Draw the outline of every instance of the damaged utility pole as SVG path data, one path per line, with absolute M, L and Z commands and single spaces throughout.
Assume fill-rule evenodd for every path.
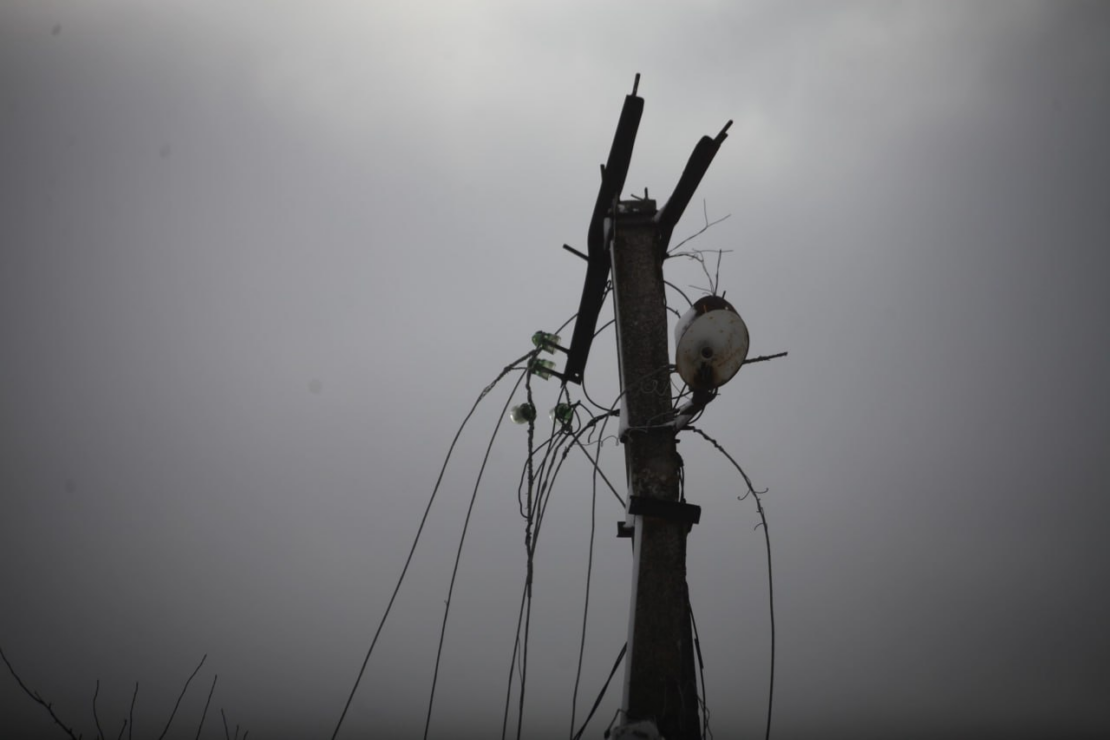
M 619 525 L 618 535 L 633 537 L 634 563 L 622 724 L 652 722 L 666 740 L 694 740 L 700 737 L 699 710 L 685 564 L 687 534 L 700 517 L 700 508 L 680 500 L 681 460 L 677 453 L 675 411 L 672 406 L 666 306 L 662 268 L 671 235 L 732 124 L 730 120 L 716 137 L 703 136 L 697 143 L 674 190 L 661 210 L 646 195 L 641 199 L 620 201 L 645 101 L 636 94 L 640 77 L 637 73 L 631 95 L 626 96 L 607 162 L 601 169 L 602 179 L 587 235 L 588 255 L 563 246 L 589 263 L 565 371 L 552 373 L 565 382 L 581 383 L 611 270 L 622 394 L 620 440 L 626 447 L 626 468 L 629 492 L 626 520 Z M 708 363 L 713 353 L 700 355 Z
M 679 471 L 675 428 L 667 422 L 673 418 L 666 309 L 662 267 L 667 242 L 660 240 L 653 200 L 619 202 L 615 219 L 610 221 L 614 300 L 622 392 L 621 423 L 630 493 L 629 513 L 634 515 L 634 569 L 624 698 L 625 723 L 651 719 L 666 740 L 693 740 L 700 737 L 698 698 L 686 579 L 686 539 L 691 525 L 680 514 L 694 508 L 680 504 Z

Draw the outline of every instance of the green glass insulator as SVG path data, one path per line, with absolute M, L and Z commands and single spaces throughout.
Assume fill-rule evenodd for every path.
M 525 403 L 512 407 L 510 413 L 510 417 L 512 421 L 518 424 L 525 424 L 534 421 L 536 417 L 536 411 L 534 406 L 529 403 Z
M 560 403 L 550 410 L 549 417 L 554 421 L 558 421 L 564 424 L 569 424 L 573 418 L 573 406 L 568 403 Z
M 560 343 L 561 339 L 559 335 L 549 333 L 541 331 L 538 331 L 533 334 L 532 339 L 534 346 L 543 350 L 551 354 L 555 352 L 554 347 Z
M 545 380 L 551 378 L 551 372 L 556 365 L 553 361 L 545 359 L 535 358 L 530 363 L 529 368 L 531 372 Z

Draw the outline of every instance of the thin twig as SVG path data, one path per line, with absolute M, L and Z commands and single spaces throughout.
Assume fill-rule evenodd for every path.
M 761 356 L 751 359 L 745 360 L 743 364 L 749 364 L 771 360 L 787 356 L 788 352 L 784 351 L 773 355 Z
M 131 740 L 132 737 L 134 724 L 133 715 L 135 703 L 139 687 L 138 681 L 136 681 L 135 687 L 130 705 L 128 737 Z
M 719 286 L 719 272 L 724 252 L 732 250 L 693 250 L 689 252 L 678 252 L 680 248 L 712 227 L 729 218 L 731 214 L 711 222 L 709 221 L 706 201 L 703 198 L 703 216 L 706 223 L 702 228 L 666 251 L 665 259 L 682 256 L 693 259 L 699 263 L 709 283 L 709 294 L 716 296 Z M 717 252 L 717 261 L 714 275 L 710 275 L 704 256 L 704 252 Z
M 54 722 L 66 732 L 72 740 L 80 740 L 72 729 L 65 725 L 55 713 L 52 708 L 52 704 L 45 701 L 37 691 L 31 689 L 24 684 L 22 680 L 4 654 L 2 648 L 0 648 L 0 660 L 2 658 L 9 671 L 26 694 L 47 710 Z
M 716 296 L 719 285 L 719 271 L 723 255 L 726 250 L 718 250 L 717 255 L 717 261 L 714 278 L 711 284 L 712 295 Z
M 670 258 L 679 257 L 685 257 L 693 260 L 698 263 L 707 279 L 709 286 L 708 290 L 695 285 L 688 286 L 716 296 L 719 285 L 719 270 L 721 261 L 724 253 L 730 253 L 734 250 L 716 249 L 713 250 L 694 250 L 686 252 L 675 253 L 669 255 Z M 716 275 L 711 275 L 707 266 L 705 256 L 708 253 L 713 253 L 717 255 Z
M 187 691 L 189 685 L 205 661 L 207 655 L 205 654 L 185 683 L 168 720 L 166 726 L 157 740 L 162 740 L 166 735 L 182 699 Z
M 216 684 L 219 675 L 215 673 L 212 685 L 203 710 L 201 719 L 197 729 L 196 740 L 199 740 L 207 712 Z
M 117 740 L 122 740 L 123 733 L 126 728 L 128 724 L 128 719 L 124 718 L 121 728 L 117 736 Z
M 96 681 L 96 687 L 94 691 L 92 711 L 93 710 L 94 723 L 97 730 L 97 736 L 99 740 L 104 740 L 104 734 L 100 725 L 97 713 L 96 703 L 99 691 L 99 678 Z
M 705 225 L 698 231 L 680 242 L 672 248 L 668 250 L 667 255 L 669 257 L 684 245 L 706 231 L 713 226 L 718 224 L 729 218 L 731 214 L 725 216 L 712 222 L 708 222 L 707 211 L 705 207 L 705 202 L 703 199 L 703 212 L 705 216 Z
M 685 292 L 672 283 L 664 279 L 664 284 L 678 292 L 687 302 L 690 307 L 694 304 L 690 299 Z
M 724 253 L 730 253 L 734 250 L 727 250 L 719 249 L 717 250 L 696 250 L 668 255 L 671 257 L 687 257 L 697 262 L 705 275 L 709 284 L 709 290 L 691 284 L 689 287 L 697 289 L 712 295 L 716 295 L 719 284 L 719 273 L 720 263 Z M 718 258 L 717 262 L 715 275 L 711 275 L 705 261 L 705 253 L 716 253 Z
M 220 711 L 222 716 L 225 733 L 225 740 L 231 740 L 230 734 L 227 723 L 226 715 L 222 707 Z

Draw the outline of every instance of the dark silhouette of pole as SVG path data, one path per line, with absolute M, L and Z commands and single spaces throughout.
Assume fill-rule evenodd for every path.
M 692 508 L 679 502 L 679 467 L 674 427 L 670 426 L 672 407 L 667 321 L 662 270 L 669 230 L 660 230 L 653 201 L 645 199 L 617 203 L 615 218 L 609 219 L 612 269 L 621 383 L 623 393 L 621 427 L 630 492 L 629 512 L 634 515 L 634 573 L 623 707 L 626 714 L 622 723 L 652 720 L 666 740 L 693 740 L 700 737 L 693 643 L 690 624 L 686 578 L 686 541 Z
M 640 77 L 637 73 L 631 96 L 626 96 L 588 230 L 587 255 L 567 245 L 566 249 L 587 261 L 587 275 L 564 372 L 551 372 L 566 382 L 581 382 L 610 272 L 612 278 L 622 393 L 620 438 L 625 445 L 629 496 L 626 516 L 634 526 L 621 523 L 619 535 L 633 537 L 634 565 L 622 724 L 651 720 L 666 740 L 693 740 L 700 737 L 699 710 L 686 573 L 686 538 L 692 524 L 697 523 L 701 510 L 680 500 L 680 467 L 672 405 L 666 308 L 662 267 L 671 235 L 727 134 L 731 121 L 714 137 L 703 136 L 696 146 L 670 198 L 659 211 L 646 192 L 641 200 L 620 201 L 644 104 L 637 94 Z

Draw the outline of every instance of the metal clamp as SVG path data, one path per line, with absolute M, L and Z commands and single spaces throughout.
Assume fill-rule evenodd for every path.
M 629 500 L 628 513 L 632 515 L 646 516 L 691 525 L 700 523 L 701 506 L 676 501 L 668 501 L 640 496 L 631 496 Z M 625 538 L 632 537 L 634 529 L 623 521 L 618 523 L 617 538 Z
M 696 524 L 700 522 L 701 507 L 696 505 L 678 501 L 669 501 L 639 496 L 631 496 L 629 500 L 628 514 L 652 517 L 687 524 Z

